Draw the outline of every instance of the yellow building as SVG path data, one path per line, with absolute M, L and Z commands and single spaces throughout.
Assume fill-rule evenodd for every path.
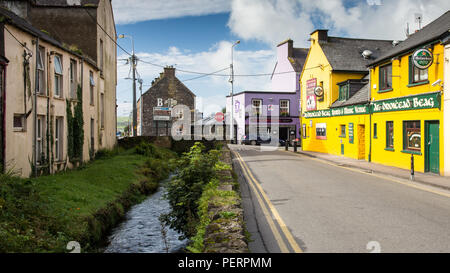
M 444 63 L 444 46 L 450 37 L 448 30 L 450 29 L 450 11 L 443 15 L 406 39 L 374 61 L 370 65 L 371 90 L 372 134 L 370 149 L 372 161 L 379 163 L 406 169 L 411 169 L 411 155 L 414 155 L 415 170 L 421 172 L 429 172 L 444 175 L 444 161 L 443 98 L 442 94 Z
M 312 151 L 346 156 L 357 159 L 368 159 L 368 146 L 366 142 L 370 135 L 369 128 L 369 82 L 367 65 L 377 57 L 392 48 L 392 41 L 344 38 L 328 36 L 327 30 L 317 30 L 310 34 L 311 45 L 302 73 L 300 82 L 301 86 L 302 116 L 301 120 L 302 128 L 302 147 L 304 151 Z

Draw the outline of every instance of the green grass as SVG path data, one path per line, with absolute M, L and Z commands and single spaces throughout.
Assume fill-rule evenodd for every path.
M 116 223 L 123 214 L 126 208 L 124 204 L 130 205 L 144 199 L 142 192 L 150 192 L 157 189 L 158 181 L 169 173 L 168 160 L 159 160 L 134 153 L 134 149 L 91 162 L 79 169 L 33 179 L 22 179 L 6 175 L 0 176 L 0 252 L 63 252 L 67 243 L 71 241 L 79 241 L 83 251 L 95 251 L 97 242 L 105 231 L 105 225 L 109 228 Z M 159 174 L 144 172 L 145 169 L 158 169 Z M 169 157 L 173 154 L 158 147 L 160 151 Z

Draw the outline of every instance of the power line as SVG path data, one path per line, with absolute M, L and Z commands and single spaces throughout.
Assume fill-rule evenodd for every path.
M 30 53 L 32 54 L 32 50 L 31 50 L 23 43 L 18 40 L 19 39 L 15 37 L 5 25 L 4 27 L 11 36 L 24 48 Z
M 184 82 L 194 80 L 205 77 L 214 75 L 214 74 L 228 69 L 230 68 L 227 68 L 223 69 L 213 72 L 209 74 L 203 75 L 196 77 L 184 80 L 185 81 L 181 81 Z

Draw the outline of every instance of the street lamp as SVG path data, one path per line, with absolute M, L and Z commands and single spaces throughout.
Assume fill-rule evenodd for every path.
M 234 46 L 235 46 L 241 42 L 238 40 L 232 45 L 231 50 L 231 63 L 230 67 L 231 71 L 231 76 L 230 80 L 231 86 L 231 120 L 230 137 L 231 143 L 233 143 L 234 137 L 234 122 L 233 118 L 234 108 L 234 76 L 233 57 L 233 52 Z
M 134 47 L 134 40 L 132 36 L 122 34 L 118 36 L 120 37 L 118 38 L 130 38 L 132 42 L 132 52 L 131 61 L 133 73 L 133 78 L 132 76 L 133 82 L 133 126 L 132 130 L 133 132 L 133 136 L 137 136 L 137 124 L 136 95 L 136 59 Z

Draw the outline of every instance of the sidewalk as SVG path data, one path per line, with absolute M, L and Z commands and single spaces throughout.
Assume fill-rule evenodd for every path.
M 396 167 L 388 166 L 376 163 L 370 163 L 364 160 L 358 160 L 346 157 L 335 155 L 320 153 L 316 152 L 302 151 L 300 147 L 297 149 L 297 153 L 327 161 L 343 166 L 362 170 L 373 173 L 377 173 L 396 177 L 404 179 L 410 179 L 410 170 L 401 169 Z M 432 174 L 415 172 L 415 178 L 414 182 L 417 182 L 445 189 L 450 191 L 450 177 L 443 177 L 438 175 Z M 289 147 L 289 151 L 293 153 L 293 147 Z M 282 151 L 286 150 L 283 146 Z

